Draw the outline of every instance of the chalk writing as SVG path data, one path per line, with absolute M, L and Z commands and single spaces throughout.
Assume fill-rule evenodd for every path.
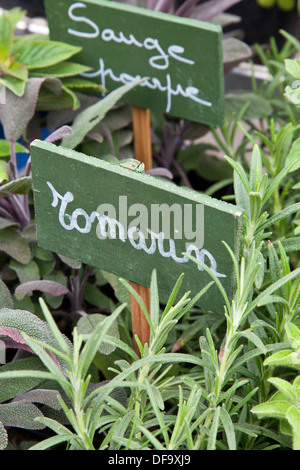
M 171 258 L 177 263 L 187 263 L 189 260 L 188 255 L 194 255 L 199 262 L 205 265 L 206 257 L 209 261 L 211 271 L 218 277 L 226 277 L 226 275 L 217 272 L 217 263 L 214 257 L 208 250 L 204 249 L 199 250 L 197 246 L 189 244 L 186 251 L 187 255 L 181 256 L 177 256 L 175 241 L 170 238 L 168 250 L 165 246 L 166 239 L 164 232 L 156 233 L 148 228 L 147 231 L 150 235 L 151 241 L 151 245 L 147 247 L 146 238 L 141 230 L 137 227 L 130 227 L 127 232 L 119 221 L 115 219 L 99 213 L 93 210 L 90 215 L 83 208 L 77 208 L 70 214 L 66 213 L 68 204 L 74 201 L 74 195 L 68 190 L 63 197 L 49 181 L 46 182 L 51 191 L 53 198 L 51 206 L 56 208 L 60 204 L 58 218 L 59 222 L 64 229 L 68 231 L 75 230 L 83 234 L 87 234 L 91 231 L 93 223 L 97 220 L 97 226 L 96 230 L 102 236 L 98 238 L 102 240 L 107 237 L 114 239 L 118 239 L 124 244 L 127 237 L 133 249 L 145 251 L 148 255 L 153 255 L 157 249 L 161 256 L 165 258 Z M 204 270 L 202 266 L 197 265 L 199 272 Z M 84 225 L 79 224 L 78 219 L 84 220 Z
M 100 36 L 103 41 L 108 42 L 112 41 L 119 44 L 133 45 L 140 48 L 144 48 L 147 50 L 155 50 L 159 54 L 149 59 L 149 64 L 154 68 L 166 70 L 169 66 L 169 56 L 179 61 L 187 64 L 194 65 L 195 61 L 186 58 L 177 54 L 182 54 L 186 51 L 182 46 L 176 45 L 172 45 L 168 47 L 168 55 L 161 46 L 158 39 L 149 37 L 145 38 L 143 42 L 140 42 L 133 34 L 129 34 L 127 38 L 121 30 L 118 34 L 113 30 L 109 28 L 106 28 L 101 32 L 97 24 L 91 20 L 85 17 L 78 17 L 73 14 L 74 9 L 81 8 L 86 8 L 86 3 L 78 2 L 70 6 L 68 13 L 69 17 L 74 21 L 81 22 L 88 24 L 95 30 L 91 33 L 86 33 L 75 30 L 72 28 L 68 28 L 68 33 L 74 36 L 86 38 L 96 38 Z M 162 64 L 156 63 L 160 61 L 164 62 Z
M 176 85 L 175 90 L 172 86 L 172 80 L 170 74 L 166 74 L 166 83 L 164 86 L 157 77 L 146 78 L 139 75 L 133 76 L 127 73 L 121 73 L 118 77 L 111 68 L 105 68 L 104 60 L 100 57 L 99 62 L 99 70 L 95 72 L 86 72 L 82 74 L 83 76 L 93 78 L 100 76 L 101 78 L 101 85 L 106 89 L 106 77 L 108 77 L 115 82 L 126 84 L 143 79 L 146 79 L 138 86 L 142 87 L 146 87 L 152 90 L 156 90 L 167 93 L 167 102 L 165 112 L 168 113 L 171 111 L 172 103 L 172 96 L 176 96 L 180 95 L 191 100 L 207 107 L 211 107 L 212 103 L 196 96 L 199 92 L 198 88 L 191 86 L 185 88 L 180 84 Z
M 78 16 L 73 12 L 76 10 L 86 8 L 87 5 L 81 2 L 76 2 L 69 7 L 68 12 L 68 16 L 72 21 L 89 25 L 93 30 L 90 32 L 84 32 L 77 29 L 68 28 L 68 34 L 76 37 L 88 39 L 101 38 L 105 43 L 112 42 L 128 46 L 132 46 L 154 52 L 149 59 L 149 65 L 156 70 L 169 70 L 171 59 L 191 66 L 195 65 L 195 61 L 183 56 L 185 49 L 180 45 L 176 44 L 172 44 L 165 50 L 161 45 L 157 38 L 147 37 L 140 41 L 132 34 L 125 35 L 122 31 L 116 32 L 110 28 L 106 28 L 101 31 L 99 26 L 89 18 L 82 16 Z M 200 89 L 194 86 L 184 86 L 180 83 L 173 85 L 170 73 L 166 73 L 165 82 L 156 77 L 141 77 L 141 75 L 132 75 L 128 73 L 117 73 L 111 68 L 106 66 L 104 58 L 99 57 L 99 69 L 93 72 L 88 72 L 81 74 L 88 78 L 93 78 L 100 77 L 101 85 L 106 89 L 106 78 L 110 78 L 113 82 L 126 84 L 143 78 L 145 79 L 141 86 L 167 94 L 167 101 L 165 110 L 166 114 L 172 111 L 172 96 L 181 96 L 206 107 L 211 107 L 212 103 L 208 100 L 199 97 Z

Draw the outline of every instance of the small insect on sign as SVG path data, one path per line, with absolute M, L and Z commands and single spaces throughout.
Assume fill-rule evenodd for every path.
M 150 176 L 117 164 L 113 164 L 41 141 L 35 141 L 31 147 L 34 194 L 39 246 L 110 272 L 140 285 L 149 286 L 153 269 L 157 269 L 160 291 L 170 294 L 179 276 L 185 272 L 181 293 L 191 290 L 191 295 L 195 295 L 212 280 L 203 265 L 207 266 L 219 279 L 229 296 L 234 286 L 233 265 L 230 255 L 223 243 L 224 240 L 235 253 L 238 249 L 242 214 L 236 206 L 207 197 L 189 189 L 179 187 L 169 181 Z M 201 299 L 201 307 L 223 312 L 223 300 L 217 288 L 214 284 Z M 196 258 L 202 265 L 198 265 L 189 258 L 187 254 Z
M 215 126 L 221 125 L 223 120 L 223 98 L 224 94 L 222 50 L 222 30 L 220 26 L 198 20 L 179 17 L 106 0 L 88 0 L 77 2 L 73 0 L 45 0 L 45 5 L 51 38 L 82 47 L 82 51 L 77 55 L 77 61 L 92 68 L 92 72 L 87 72 L 84 76 L 96 82 L 111 91 L 125 84 L 145 78 L 143 82 L 124 97 L 124 101 L 136 106 Z

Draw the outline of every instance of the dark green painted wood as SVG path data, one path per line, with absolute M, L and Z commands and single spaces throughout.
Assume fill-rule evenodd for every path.
M 212 279 L 204 270 L 200 271 L 195 263 L 190 260 L 184 263 L 178 263 L 172 256 L 164 257 L 158 245 L 158 240 L 154 238 L 156 250 L 152 255 L 141 249 L 137 249 L 126 236 L 125 242 L 120 240 L 118 230 L 116 239 L 98 239 L 99 227 L 97 218 L 88 228 L 88 217 L 102 204 L 110 204 L 117 212 L 107 214 L 122 223 L 126 229 L 126 213 L 128 226 L 139 226 L 142 206 L 147 212 L 146 226 L 157 234 L 161 231 L 169 235 L 161 219 L 159 226 L 153 227 L 154 220 L 158 212 L 158 205 L 166 204 L 168 208 L 173 208 L 178 217 L 171 219 L 169 239 L 165 239 L 163 245 L 165 252 L 170 252 L 170 239 L 174 240 L 176 254 L 179 259 L 190 244 L 194 243 L 186 228 L 195 229 L 199 234 L 204 227 L 204 244 L 198 248 L 207 250 L 217 263 L 216 272 L 227 276 L 218 278 L 230 296 L 234 285 L 232 260 L 222 241 L 226 242 L 235 253 L 239 247 L 239 234 L 242 217 L 242 211 L 235 206 L 200 194 L 195 191 L 179 187 L 169 181 L 154 177 L 116 165 L 41 141 L 35 141 L 31 147 L 34 196 L 39 245 L 44 248 L 97 267 L 139 284 L 149 286 L 152 270 L 156 267 L 160 291 L 169 294 L 181 273 L 185 273 L 182 292 L 190 291 L 193 296 Z M 199 303 L 205 308 L 223 313 L 223 300 L 216 286 L 212 286 Z M 72 227 L 72 220 L 78 223 L 71 230 L 64 227 L 58 218 L 66 193 L 72 193 L 73 199 L 66 206 L 61 218 L 66 227 Z M 175 229 L 181 229 L 178 221 L 183 223 L 183 231 L 181 238 L 176 238 Z M 203 208 L 204 218 L 196 217 L 196 208 Z M 193 210 L 192 217 L 183 219 L 184 214 L 189 215 L 188 208 Z M 145 240 L 147 248 L 151 247 L 152 239 Z M 204 261 L 207 266 L 211 266 L 210 260 L 205 256 Z M 77 208 L 86 215 L 79 215 L 76 220 Z M 164 222 L 168 219 L 165 211 Z M 133 213 L 137 207 L 140 212 Z M 79 232 L 85 228 L 87 233 Z M 188 224 L 193 219 L 193 226 Z M 123 204 L 126 199 L 127 207 Z
M 124 100 L 134 105 L 167 113 L 173 116 L 217 126 L 223 123 L 223 98 L 224 94 L 222 50 L 222 29 L 217 25 L 193 19 L 188 19 L 105 0 L 86 0 L 82 3 L 71 0 L 44 0 L 52 39 L 66 42 L 83 47 L 82 52 L 75 58 L 81 63 L 92 67 L 94 72 L 103 71 L 91 80 L 104 84 L 109 91 L 131 81 L 136 77 L 145 77 L 149 78 L 143 84 L 127 94 Z M 207 103 L 198 102 L 199 98 Z

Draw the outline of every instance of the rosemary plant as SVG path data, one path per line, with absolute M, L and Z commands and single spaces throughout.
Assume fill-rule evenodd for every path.
M 237 161 L 227 158 L 234 169 L 235 198 L 245 213 L 240 259 L 226 246 L 232 258 L 236 276 L 236 288 L 233 298 L 229 299 L 220 281 L 205 265 L 200 265 L 212 276 L 212 281 L 191 300 L 188 293 L 177 299 L 183 276 L 179 278 L 163 310 L 159 298 L 159 285 L 155 270 L 152 275 L 150 311 L 148 312 L 142 300 L 125 279 L 120 281 L 139 303 L 150 325 L 150 342 L 143 346 L 136 337 L 140 352 L 140 359 L 131 344 L 111 334 L 110 328 L 125 312 L 125 303 L 121 305 L 87 334 L 79 332 L 79 325 L 74 328 L 72 345 L 61 333 L 44 301 L 40 299 L 41 308 L 54 342 L 24 331 L 24 317 L 18 328 L 18 335 L 30 350 L 38 356 L 42 366 L 37 370 L 20 370 L 0 371 L 0 381 L 31 378 L 56 384 L 56 406 L 61 414 L 60 420 L 47 416 L 38 416 L 36 420 L 56 434 L 30 447 L 34 450 L 46 449 L 57 446 L 70 449 L 109 450 L 194 450 L 272 448 L 282 445 L 287 448 L 291 446 L 290 435 L 276 431 L 272 425 L 260 426 L 260 415 L 265 417 L 271 408 L 252 408 L 263 403 L 269 395 L 271 384 L 283 385 L 273 378 L 274 365 L 271 359 L 288 348 L 284 335 L 287 327 L 291 337 L 300 297 L 300 268 L 291 270 L 283 243 L 278 242 L 279 255 L 271 242 L 265 243 L 273 224 L 292 215 L 300 209 L 300 203 L 293 204 L 270 217 L 264 207 L 290 169 L 284 168 L 275 179 L 270 181 L 262 171 L 262 162 L 259 149 L 255 146 L 248 175 Z M 221 343 L 208 329 L 199 339 L 199 349 L 189 353 L 170 352 L 169 338 L 176 327 L 195 306 L 197 301 L 214 282 L 218 285 L 224 299 L 225 332 Z M 120 354 L 110 369 L 112 380 L 92 383 L 93 362 L 102 343 L 111 344 Z M 289 414 L 290 425 L 295 427 L 294 405 L 289 402 L 291 407 Z M 17 335 L 12 329 L 6 328 L 6 334 Z M 298 348 L 296 339 L 291 347 Z M 296 379 L 293 391 L 299 385 Z M 8 441 L 4 435 L 3 447 Z M 271 445 L 264 440 L 271 439 Z

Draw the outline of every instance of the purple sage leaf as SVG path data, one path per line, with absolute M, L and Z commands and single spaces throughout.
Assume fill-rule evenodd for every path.
M 29 391 L 19 395 L 13 399 L 13 402 L 19 401 L 23 401 L 23 400 L 28 402 L 44 404 L 52 408 L 58 410 L 62 408 L 58 401 L 57 396 L 61 394 L 57 390 L 39 389 L 35 389 L 30 391 Z
M 56 130 L 45 139 L 46 142 L 52 143 L 62 139 L 66 137 L 71 136 L 73 132 L 71 127 L 66 125 L 65 125 Z
M 32 281 L 21 284 L 17 287 L 15 291 L 15 295 L 18 300 L 22 300 L 26 295 L 32 295 L 32 292 L 36 290 L 43 291 L 41 292 L 52 294 L 50 295 L 58 296 L 70 293 L 69 289 L 61 284 L 53 281 L 42 280 L 40 281 Z
M 152 176 L 161 177 L 171 180 L 173 179 L 173 175 L 172 172 L 167 169 L 162 167 L 157 167 L 159 168 L 154 168 L 147 171 L 146 170 L 146 174 L 148 174 Z
M 241 1 L 242 0 L 209 0 L 197 6 L 193 10 L 189 15 L 190 17 L 198 19 L 204 21 L 211 21 L 217 16 Z
M 5 104 L 0 104 L 0 120 L 3 126 L 6 139 L 16 141 L 21 137 L 29 122 L 32 118 L 35 112 L 37 102 L 41 86 L 44 84 L 51 86 L 51 90 L 57 94 L 60 94 L 62 89 L 62 83 L 59 79 L 46 77 L 40 78 L 34 78 L 29 79 L 26 85 L 25 91 L 22 97 L 17 96 L 9 90 L 6 90 L 6 100 Z

